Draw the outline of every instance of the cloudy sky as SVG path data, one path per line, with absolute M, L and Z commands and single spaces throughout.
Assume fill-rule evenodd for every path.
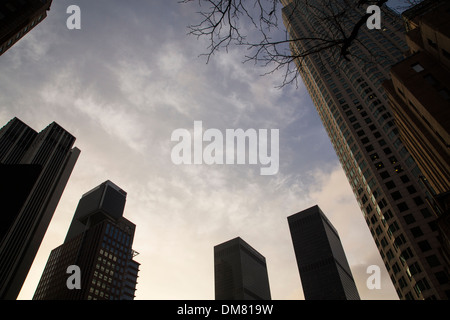
M 217 54 L 208 64 L 198 55 L 205 52 L 207 43 L 187 35 L 187 25 L 198 22 L 196 0 L 191 4 L 179 4 L 177 0 L 128 0 L 56 0 L 46 20 L 0 58 L 0 127 L 16 116 L 39 132 L 54 120 L 74 135 L 81 154 L 18 299 L 31 299 L 51 251 L 62 243 L 81 195 L 109 179 L 128 193 L 124 216 L 137 225 L 133 248 L 140 253 L 135 259 L 141 264 L 135 299 L 214 299 L 213 246 L 239 236 L 266 257 L 271 291 L 273 299 L 304 299 L 286 217 L 318 204 L 339 232 L 362 299 L 398 299 L 394 289 L 327 135 L 302 83 L 277 90 L 282 74 L 262 77 L 263 69 L 250 63 L 242 64 L 245 52 L 236 48 Z M 193 131 L 194 121 L 202 121 L 204 129 L 279 129 L 280 166 L 277 175 L 261 176 L 259 165 L 175 165 L 171 160 L 171 150 L 177 144 L 171 141 L 172 132 L 180 127 Z M 383 274 L 380 290 L 368 290 L 366 268 L 371 265 L 380 265 Z M 78 5 L 81 9 L 81 30 L 69 30 L 66 26 L 68 5 Z

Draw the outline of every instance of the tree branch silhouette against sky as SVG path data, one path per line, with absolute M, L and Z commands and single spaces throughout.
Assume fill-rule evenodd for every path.
M 367 6 L 374 5 L 381 7 L 389 2 L 388 0 L 294 0 L 292 14 L 302 5 L 302 10 L 308 10 L 308 15 L 313 15 L 320 21 L 325 23 L 327 29 L 316 29 L 315 33 L 293 39 L 287 32 L 280 13 L 284 2 L 279 0 L 180 0 L 184 4 L 196 4 L 198 11 L 198 21 L 189 25 L 189 35 L 208 40 L 208 44 L 203 55 L 208 63 L 219 50 L 227 50 L 233 46 L 242 46 L 249 52 L 243 58 L 245 62 L 252 62 L 258 65 L 271 67 L 270 73 L 283 69 L 285 74 L 282 86 L 295 80 L 298 75 L 296 62 L 301 61 L 306 57 L 313 54 L 330 53 L 338 59 L 348 60 L 353 56 L 351 47 L 354 42 L 358 41 L 359 30 L 366 27 L 367 20 L 372 16 L 372 12 L 366 12 Z M 393 3 L 397 9 L 403 10 L 421 1 L 419 0 L 400 0 Z M 305 42 L 314 44 L 310 47 L 294 51 L 290 50 L 293 43 Z M 294 21 L 293 17 L 289 14 L 286 19 L 288 26 Z

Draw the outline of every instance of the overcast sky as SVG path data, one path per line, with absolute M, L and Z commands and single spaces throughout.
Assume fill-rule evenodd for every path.
M 53 4 L 48 18 L 0 58 L 0 127 L 16 116 L 39 132 L 54 120 L 77 138 L 75 145 L 82 151 L 18 299 L 31 299 L 41 276 L 51 250 L 62 244 L 79 200 L 82 194 L 109 179 L 128 193 L 124 216 L 137 225 L 133 247 L 139 254 L 135 259 L 141 264 L 135 299 L 214 299 L 213 246 L 239 236 L 266 257 L 272 299 L 304 299 L 287 221 L 287 216 L 318 204 L 338 231 L 362 299 L 398 299 L 353 194 L 323 126 L 303 84 L 276 89 L 281 80 L 281 74 L 260 77 L 264 70 L 250 63 L 242 64 L 244 52 L 237 48 L 215 55 L 208 65 L 198 54 L 205 53 L 207 42 L 187 35 L 187 25 L 198 22 L 196 2 L 180 5 L 177 0 L 129 1 L 111 0 L 79 1 L 56 0 Z M 280 168 L 276 175 L 260 176 L 260 165 L 174 165 L 171 160 L 171 150 L 177 144 L 171 141 L 171 133 L 180 127 L 193 131 L 195 121 L 202 121 L 204 129 L 279 129 Z M 368 290 L 366 268 L 371 265 L 379 265 L 383 273 L 381 290 Z M 67 30 L 68 5 L 78 5 L 81 9 L 81 30 Z

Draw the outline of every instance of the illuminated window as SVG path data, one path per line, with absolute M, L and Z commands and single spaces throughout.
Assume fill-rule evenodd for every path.
M 384 168 L 384 164 L 381 162 L 379 162 L 375 164 L 375 166 L 378 170 Z

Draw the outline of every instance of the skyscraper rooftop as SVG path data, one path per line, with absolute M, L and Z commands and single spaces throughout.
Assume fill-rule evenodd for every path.
M 258 252 L 242 239 L 237 237 L 214 247 L 214 264 L 215 286 L 215 300 L 270 300 L 271 298 L 266 261 L 265 257 Z

